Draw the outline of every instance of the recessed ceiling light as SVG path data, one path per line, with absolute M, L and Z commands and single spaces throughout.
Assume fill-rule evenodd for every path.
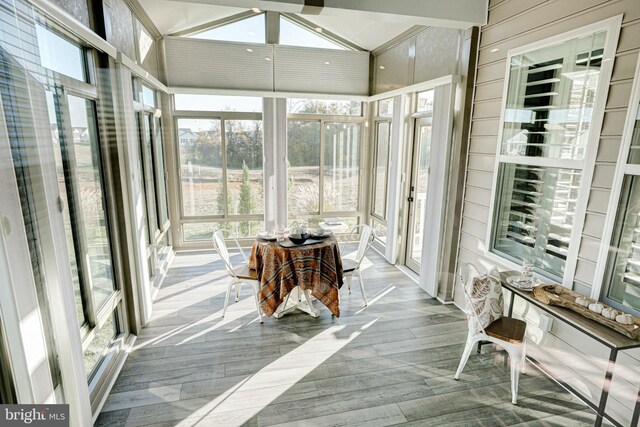
M 501 49 L 497 48 L 494 48 L 489 51 L 492 53 L 494 53 L 499 51 Z
M 271 58 L 267 57 L 265 57 L 266 62 L 267 61 L 271 61 Z
M 250 9 L 255 13 L 260 13 L 261 11 L 261 9 L 257 8 L 253 7 L 255 8 Z
M 384 65 L 380 65 L 379 68 L 380 70 L 384 70 L 385 68 L 385 66 Z
M 323 28 L 319 27 L 315 27 L 315 31 L 320 32 L 318 33 L 322 33 L 323 32 Z
M 329 61 L 325 61 L 325 65 L 329 65 L 331 63 Z
M 250 53 L 253 53 L 253 49 L 249 48 L 247 48 L 246 51 Z

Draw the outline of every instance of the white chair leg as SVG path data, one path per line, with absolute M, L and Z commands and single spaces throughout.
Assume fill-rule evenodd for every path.
M 469 336 L 462 355 L 459 365 L 455 374 L 454 379 L 458 380 L 462 371 L 466 364 L 470 355 L 473 350 L 474 345 L 476 341 L 472 340 L 471 336 Z
M 259 300 L 258 293 L 256 292 L 254 293 L 256 306 L 258 313 L 259 322 L 262 324 L 263 322 L 262 316 L 262 312 L 259 304 Z
M 225 316 L 229 301 L 231 290 L 232 287 L 234 286 L 235 282 L 231 281 L 233 282 L 230 282 L 227 288 L 222 316 L 223 317 Z
M 521 357 L 521 374 L 526 375 L 526 340 L 522 342 Z
M 364 303 L 365 308 L 368 304 L 365 293 L 364 288 L 364 286 L 362 278 L 360 271 L 357 271 L 356 273 L 358 277 L 359 284 L 361 291 L 362 298 Z
M 522 365 L 522 356 L 521 358 L 522 348 L 520 347 L 514 347 L 509 351 L 510 363 L 511 389 L 512 399 L 512 404 L 517 404 L 517 397 L 519 381 L 519 377 Z
M 240 291 L 242 284 L 242 282 L 237 282 L 235 286 L 235 302 L 238 302 L 239 300 Z
M 352 278 L 351 274 L 347 275 L 346 277 L 348 289 L 348 293 L 351 294 L 351 288 Z

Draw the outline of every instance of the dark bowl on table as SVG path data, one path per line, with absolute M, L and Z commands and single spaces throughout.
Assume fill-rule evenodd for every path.
M 307 233 L 302 233 L 304 234 L 293 234 L 289 235 L 289 240 L 295 244 L 302 244 L 311 236 Z

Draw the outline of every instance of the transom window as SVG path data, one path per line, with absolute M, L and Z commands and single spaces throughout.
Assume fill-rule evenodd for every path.
M 330 49 L 343 50 L 347 50 L 347 48 L 337 43 L 336 43 L 321 35 L 322 31 L 322 27 L 317 27 L 313 30 L 308 29 L 282 16 L 280 18 L 280 44 L 285 45 L 305 47 Z
M 255 43 L 265 43 L 265 15 L 262 13 L 246 18 L 242 19 L 223 25 L 190 35 L 188 37 L 209 40 L 228 41 Z
M 332 115 L 351 115 L 362 116 L 362 103 L 357 101 L 330 100 L 322 99 L 287 99 L 287 111 L 291 114 L 309 114 Z
M 175 106 L 175 110 L 180 111 L 228 111 L 251 112 L 262 112 L 262 98 L 258 97 L 225 96 L 219 95 L 196 94 L 175 94 L 174 98 Z

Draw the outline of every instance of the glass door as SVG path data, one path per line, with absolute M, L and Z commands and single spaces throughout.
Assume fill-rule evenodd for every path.
M 412 160 L 411 178 L 408 199 L 408 216 L 407 240 L 405 256 L 405 265 L 419 275 L 421 262 L 425 227 L 425 215 L 428 186 L 432 128 L 432 117 L 416 118 Z

